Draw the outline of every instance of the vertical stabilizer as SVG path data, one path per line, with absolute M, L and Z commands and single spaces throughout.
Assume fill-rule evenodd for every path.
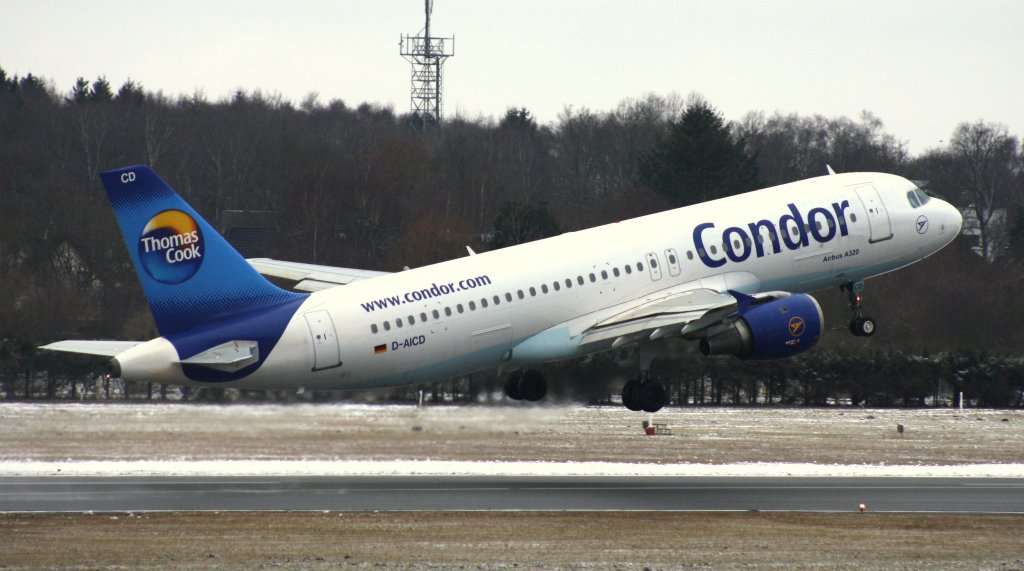
M 211 322 L 304 299 L 304 295 L 283 290 L 273 285 L 251 267 L 241 255 L 158 176 L 148 166 L 138 165 L 102 173 L 101 177 L 114 210 L 128 250 L 161 335 L 168 336 Z

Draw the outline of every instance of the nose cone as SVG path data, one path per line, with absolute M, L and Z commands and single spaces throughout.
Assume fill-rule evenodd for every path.
M 954 228 L 953 229 L 954 234 L 959 234 L 963 226 L 963 217 L 961 212 L 954 206 L 948 203 L 945 203 L 951 211 L 951 224 Z
M 932 219 L 932 227 L 934 228 L 937 222 L 940 230 L 937 235 L 942 241 L 940 247 L 944 246 L 950 242 L 958 236 L 963 226 L 963 217 L 958 208 L 945 201 L 934 198 L 931 202 L 934 206 L 929 214 Z
M 945 201 L 941 201 L 941 208 L 938 213 L 943 226 L 944 231 L 955 236 L 959 234 L 963 226 L 963 217 L 958 208 Z

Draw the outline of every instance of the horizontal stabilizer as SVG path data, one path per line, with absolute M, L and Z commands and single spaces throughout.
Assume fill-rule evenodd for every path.
M 247 366 L 258 361 L 259 357 L 258 342 L 249 340 L 232 340 L 209 349 L 181 361 L 182 364 L 197 365 L 231 371 Z
M 276 260 L 268 258 L 253 258 L 246 261 L 261 274 L 299 282 L 295 289 L 307 291 L 316 291 L 388 274 L 388 272 L 365 270 Z
M 113 357 L 137 345 L 144 343 L 142 341 L 83 340 L 67 340 L 53 343 L 39 347 L 40 349 L 54 351 L 75 353 L 109 357 Z

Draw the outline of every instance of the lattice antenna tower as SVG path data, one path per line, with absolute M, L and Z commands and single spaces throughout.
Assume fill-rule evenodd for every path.
M 418 36 L 402 35 L 400 39 L 400 54 L 411 63 L 412 71 L 410 109 L 415 119 L 419 121 L 422 128 L 441 123 L 442 99 L 442 67 L 447 58 L 454 56 L 454 37 L 434 37 L 430 35 L 430 19 L 433 7 L 433 0 L 425 0 L 425 27 Z

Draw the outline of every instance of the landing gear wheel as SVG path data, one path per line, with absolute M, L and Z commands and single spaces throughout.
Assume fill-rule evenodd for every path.
M 872 336 L 874 334 L 876 327 L 875 321 L 869 317 L 858 316 L 851 321 L 849 326 L 851 331 L 855 336 L 868 337 Z
M 638 397 L 642 390 L 642 385 L 640 381 L 636 379 L 627 382 L 624 386 L 622 392 L 622 402 L 625 407 L 631 411 L 637 412 L 642 410 L 642 406 Z
M 642 408 L 644 412 L 653 413 L 658 411 L 666 404 L 667 398 L 667 394 L 662 384 L 658 382 L 649 381 L 643 385 L 644 395 Z
M 533 370 L 524 371 L 519 380 L 519 388 L 523 399 L 531 402 L 535 402 L 543 399 L 547 391 L 547 384 L 545 379 L 540 372 Z
M 523 375 L 523 370 L 518 370 L 511 373 L 506 380 L 504 390 L 507 397 L 513 400 L 523 400 L 523 395 L 520 385 L 520 381 Z

